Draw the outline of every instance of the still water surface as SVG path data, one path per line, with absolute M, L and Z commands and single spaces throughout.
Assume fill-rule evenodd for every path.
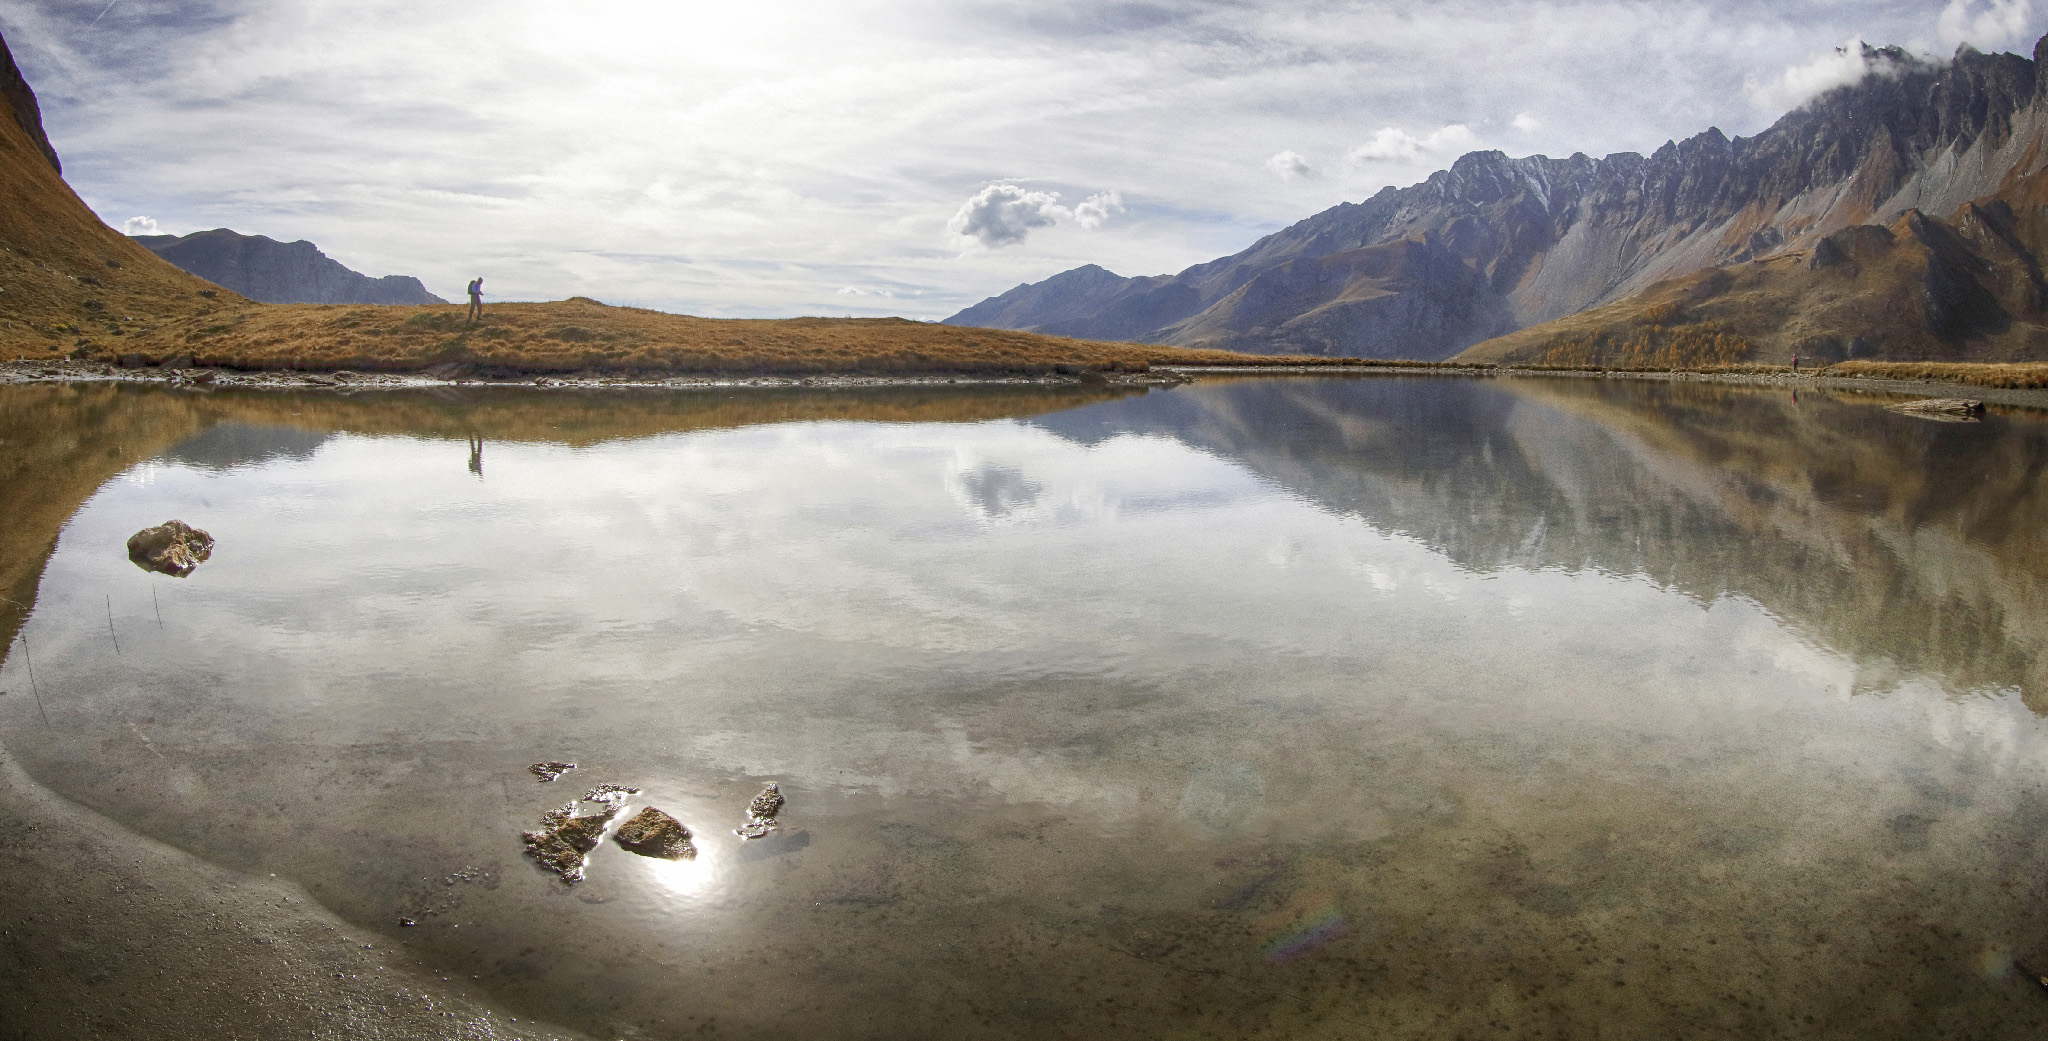
M 44 784 L 132 828 L 233 868 L 291 878 L 328 907 L 492 988 L 513 1011 L 616 1038 L 2042 1036 L 2048 999 L 2010 968 L 2048 957 L 2048 553 L 2048 425 L 2023 413 L 1949 425 L 1890 414 L 1863 400 L 1655 384 L 1349 379 L 1210 381 L 1151 394 L 735 394 L 693 398 L 239 397 L 7 388 L 13 499 L 67 502 L 25 626 L 41 699 L 0 698 L 0 737 Z M 601 781 L 629 784 L 698 833 L 695 862 L 644 860 L 607 843 L 572 889 L 523 860 L 518 836 L 545 810 Z M 176 516 L 215 535 L 214 558 L 183 581 L 141 572 L 121 551 L 129 533 Z M 732 831 L 766 780 L 789 798 L 777 836 L 745 844 Z M 10 567 L 41 565 L 36 532 L 15 532 Z M 582 768 L 547 786 L 524 767 L 553 758 Z M 23 686 L 17 643 L 0 686 Z

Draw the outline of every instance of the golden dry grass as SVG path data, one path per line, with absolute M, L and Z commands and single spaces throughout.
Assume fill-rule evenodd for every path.
M 1047 373 L 1058 370 L 1139 371 L 1162 361 L 1182 365 L 1313 363 L 1223 352 L 1087 341 L 885 319 L 714 320 L 606 305 L 582 298 L 550 303 L 500 304 L 476 327 L 464 323 L 462 306 L 418 307 L 271 305 L 255 303 L 176 268 L 102 222 L 79 200 L 14 121 L 0 118 L 0 175 L 10 187 L 0 195 L 0 357 L 165 360 L 178 358 L 243 369 L 412 371 L 446 364 L 482 374 L 602 373 L 889 374 L 960 372 Z
M 1062 370 L 1145 371 L 1152 365 L 1270 364 L 1290 360 L 1148 345 L 1090 341 L 890 319 L 707 319 L 574 298 L 560 302 L 495 304 L 478 323 L 465 321 L 463 306 L 387 307 L 336 305 L 247 305 L 155 324 L 121 343 L 119 350 L 154 364 L 187 356 L 197 364 L 249 369 L 412 371 L 444 366 L 485 375 L 592 373 L 607 374 L 1049 373 Z
M 1847 361 L 1832 365 L 1823 371 L 1829 376 L 1953 383 L 1979 387 L 2024 389 L 2048 388 L 2048 362 L 1984 363 Z

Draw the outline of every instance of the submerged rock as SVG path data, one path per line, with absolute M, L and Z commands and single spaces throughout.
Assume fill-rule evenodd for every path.
M 616 804 L 606 804 L 606 808 L 597 813 L 579 816 L 575 812 L 577 804 L 573 801 L 541 815 L 541 829 L 524 833 L 527 854 L 569 883 L 582 881 L 587 856 L 602 840 L 605 830 L 623 808 Z
M 174 519 L 155 527 L 143 529 L 130 537 L 126 543 L 129 559 L 144 569 L 178 577 L 186 577 L 202 562 L 209 558 L 214 541 L 208 533 Z
M 535 764 L 529 767 L 529 772 L 537 776 L 540 782 L 545 783 L 554 781 L 567 771 L 577 769 L 577 764 L 573 763 L 551 761 Z
M 670 815 L 653 807 L 646 807 L 623 824 L 614 836 L 619 845 L 632 852 L 645 856 L 677 860 L 693 859 L 696 854 L 689 829 Z
M 734 832 L 744 839 L 759 839 L 774 831 L 778 826 L 776 815 L 785 802 L 776 783 L 768 783 L 750 804 L 746 822 Z
M 1927 398 L 1886 406 L 1892 410 L 1924 418 L 1952 421 L 1971 421 L 1983 415 L 1985 407 L 1982 401 L 1956 398 Z
M 600 784 L 586 793 L 583 800 L 603 805 L 616 805 L 622 803 L 627 796 L 640 793 L 639 788 L 614 784 Z

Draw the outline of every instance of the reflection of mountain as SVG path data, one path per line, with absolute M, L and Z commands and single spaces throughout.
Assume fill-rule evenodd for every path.
M 151 457 L 219 469 L 284 456 L 303 458 L 336 431 L 464 440 L 449 456 L 454 467 L 471 458 L 473 440 L 558 442 L 575 445 L 685 431 L 804 421 L 965 422 L 1028 416 L 1134 393 L 1120 387 L 984 386 L 581 394 L 496 387 L 478 392 L 396 392 L 356 398 L 324 394 L 190 394 L 125 387 L 38 384 L 0 387 L 0 526 L 0 637 L 10 642 L 33 602 L 41 572 L 66 521 L 108 479 Z
M 328 433 L 286 426 L 229 422 L 213 427 L 172 447 L 158 457 L 163 461 L 214 470 L 225 470 L 248 465 L 257 465 L 280 459 L 306 460 L 333 435 Z
M 1311 502 L 1420 539 L 1469 569 L 1564 567 L 1643 575 L 1700 598 L 1746 596 L 1873 671 L 1870 684 L 1892 667 L 1935 674 L 1954 689 L 2019 685 L 2037 709 L 2048 710 L 2048 495 L 2038 480 L 2048 460 L 2048 425 L 1998 419 L 1975 425 L 1920 422 L 1865 404 L 1714 386 L 1535 379 L 1487 382 L 1376 379 L 1208 382 L 1179 392 L 1043 417 L 1035 423 L 1068 436 L 1091 441 L 1124 432 L 1163 434 L 1233 460 Z

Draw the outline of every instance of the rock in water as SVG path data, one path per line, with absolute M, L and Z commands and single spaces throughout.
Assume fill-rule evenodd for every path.
M 529 767 L 529 772 L 533 774 L 543 783 L 555 781 L 565 772 L 577 769 L 577 764 L 568 762 L 551 761 L 534 764 Z
M 766 836 L 778 827 L 776 816 L 785 801 L 776 783 L 768 783 L 760 793 L 750 803 L 747 822 L 734 832 L 744 839 L 757 839 Z
M 689 829 L 673 817 L 653 807 L 646 807 L 623 824 L 614 837 L 621 846 L 632 852 L 645 856 L 677 860 L 693 859 L 696 854 Z
M 1927 398 L 1887 406 L 1890 410 L 1926 418 L 1953 421 L 1971 421 L 1983 415 L 1985 406 L 1981 401 L 1956 398 Z
M 208 533 L 174 519 L 157 526 L 137 532 L 126 541 L 129 558 L 140 567 L 175 577 L 185 577 L 210 556 L 214 541 Z
M 524 833 L 527 854 L 544 866 L 560 875 L 565 882 L 574 883 L 583 880 L 587 855 L 599 844 L 607 827 L 620 811 L 620 806 L 612 803 L 598 813 L 581 816 L 574 814 L 577 804 L 573 801 L 541 815 L 541 829 Z
M 639 788 L 614 784 L 599 784 L 584 795 L 584 801 L 615 806 L 623 803 L 626 797 L 640 792 Z

